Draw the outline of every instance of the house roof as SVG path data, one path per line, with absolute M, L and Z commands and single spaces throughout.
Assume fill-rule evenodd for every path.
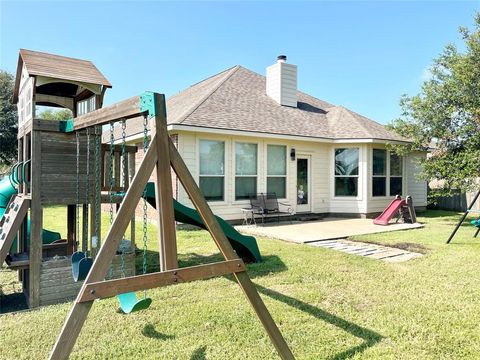
M 14 102 L 18 95 L 21 73 L 24 64 L 30 76 L 42 76 L 80 82 L 101 85 L 111 88 L 112 86 L 110 83 L 91 61 L 83 60 L 46 53 L 24 49 L 20 49 L 17 69 L 17 73 L 14 90 Z
M 341 106 L 336 106 L 299 91 L 298 92 L 298 108 L 282 106 L 266 95 L 266 80 L 264 76 L 240 66 L 235 66 L 196 84 L 171 97 L 167 101 L 168 125 L 173 124 L 216 129 L 274 134 L 329 139 L 336 140 L 341 139 L 348 140 L 373 139 L 391 141 L 409 141 L 389 131 L 382 125 Z

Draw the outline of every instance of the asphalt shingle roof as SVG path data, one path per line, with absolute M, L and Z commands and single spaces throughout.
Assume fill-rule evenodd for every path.
M 266 95 L 266 80 L 264 76 L 240 66 L 235 66 L 196 84 L 181 92 L 167 99 L 168 124 L 178 124 L 197 127 L 265 133 L 331 139 L 350 139 L 354 140 L 371 139 L 393 141 L 409 141 L 389 131 L 382 125 L 359 114 L 340 106 L 336 106 L 299 91 L 298 92 L 298 108 L 282 106 Z

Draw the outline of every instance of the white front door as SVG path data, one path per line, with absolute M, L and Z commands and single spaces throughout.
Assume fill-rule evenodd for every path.
M 298 155 L 296 160 L 297 166 L 297 177 L 297 200 L 297 207 L 296 212 L 311 212 L 311 178 L 310 174 L 311 170 L 310 168 L 311 164 L 311 155 Z

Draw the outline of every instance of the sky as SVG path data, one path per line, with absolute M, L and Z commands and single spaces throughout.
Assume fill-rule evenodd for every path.
M 206 78 L 235 65 L 241 65 L 265 76 L 265 68 L 274 63 L 278 54 L 286 54 L 289 62 L 298 65 L 298 89 L 336 105 L 342 105 L 381 123 L 387 123 L 401 115 L 399 100 L 402 94 L 415 95 L 420 89 L 421 84 L 428 76 L 428 68 L 447 43 L 454 43 L 461 47 L 462 41 L 458 31 L 459 26 L 472 27 L 475 12 L 480 10 L 480 1 L 423 1 L 372 1 L 325 1 L 292 2 L 286 1 L 193 1 L 131 1 L 127 2 L 109 1 L 37 1 L 33 2 L 0 0 L 0 69 L 15 73 L 20 48 L 54 53 L 93 61 L 114 87 L 106 92 L 105 106 L 148 90 L 163 93 L 170 96 Z

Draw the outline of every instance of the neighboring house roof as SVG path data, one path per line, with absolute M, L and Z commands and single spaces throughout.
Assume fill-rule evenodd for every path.
M 372 139 L 392 141 L 408 141 L 408 140 L 388 130 L 382 125 L 341 106 L 336 106 L 299 91 L 298 92 L 298 108 L 279 105 L 266 94 L 266 77 L 240 66 L 235 66 L 196 84 L 166 100 L 168 125 L 183 125 L 195 127 L 285 135 L 329 139 L 335 140 L 342 139 L 349 140 Z
M 73 58 L 24 49 L 20 49 L 17 69 L 17 73 L 14 91 L 14 99 L 17 99 L 22 68 L 24 64 L 30 76 L 42 76 L 99 85 L 111 88 L 112 86 L 110 83 L 92 62 Z

